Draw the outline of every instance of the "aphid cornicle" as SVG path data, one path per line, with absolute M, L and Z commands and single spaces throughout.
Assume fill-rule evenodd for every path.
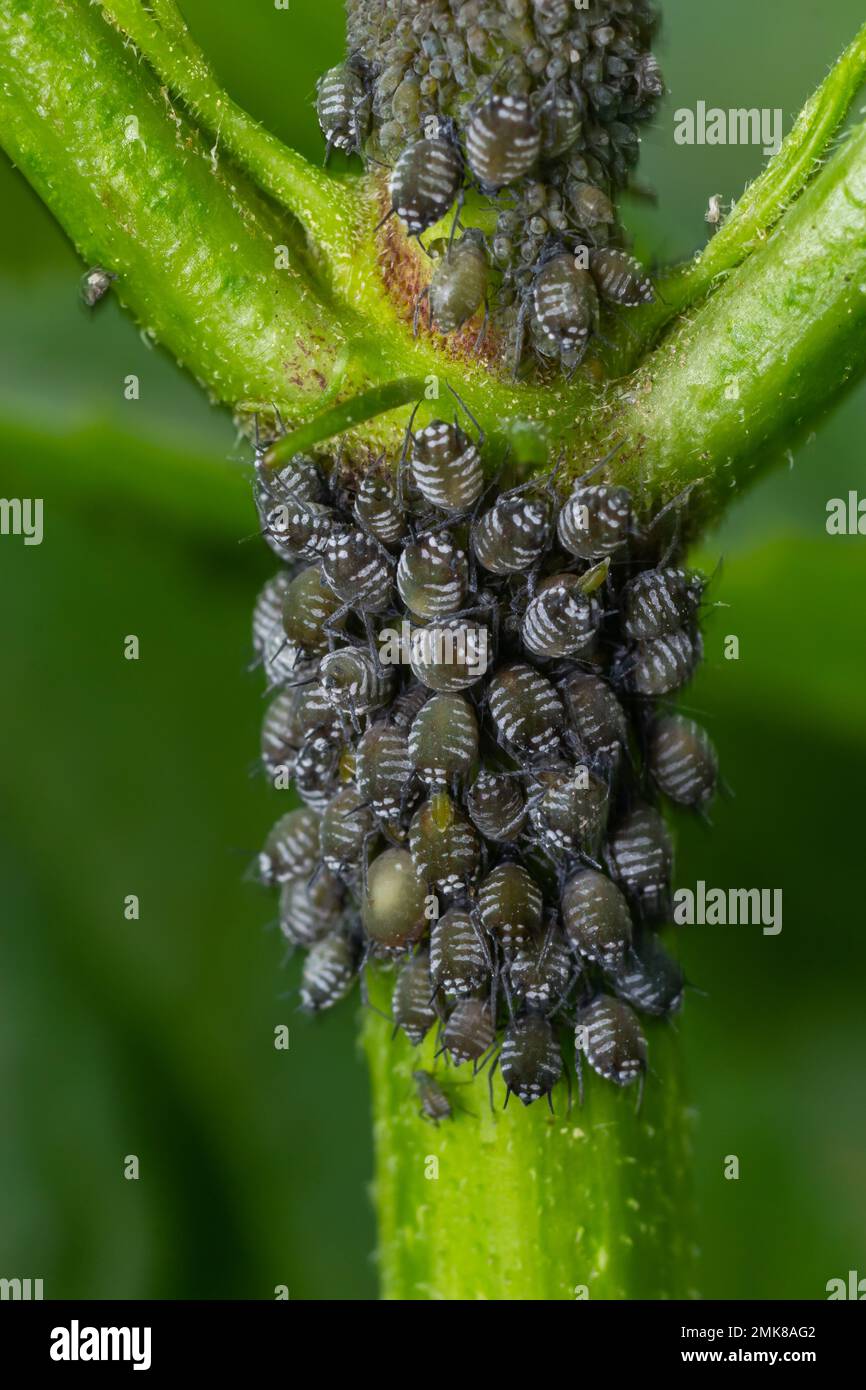
M 718 758 L 714 747 L 706 731 L 696 722 L 681 715 L 674 714 L 659 717 L 651 727 L 647 742 L 646 757 L 648 769 L 659 790 L 676 803 L 691 807 L 701 807 L 711 800 L 715 792 L 718 778 Z
M 477 905 L 482 925 L 487 934 L 501 946 L 507 956 L 540 935 L 542 922 L 543 896 L 537 883 L 521 864 L 507 862 L 499 865 L 490 872 L 480 885 L 477 896 Z
M 470 884 L 477 875 L 480 859 L 480 845 L 475 830 L 448 795 L 438 791 L 416 811 L 409 828 L 409 841 L 412 857 L 419 875 L 431 888 L 450 895 Z
M 622 623 L 624 632 L 634 640 L 648 640 L 676 631 L 688 625 L 699 608 L 705 587 L 705 580 L 700 574 L 670 565 L 643 571 L 625 585 L 621 597 Z
M 336 928 L 343 910 L 343 894 L 339 882 L 325 870 L 318 875 L 312 884 L 303 879 L 291 879 L 281 886 L 279 904 L 279 923 L 282 934 L 292 945 L 309 946 L 326 936 Z
M 316 110 L 321 130 L 327 141 L 326 160 L 332 146 L 350 154 L 359 152 L 369 130 L 371 117 L 371 98 L 361 75 L 349 64 L 344 63 L 329 69 L 317 82 Z
M 415 1070 L 413 1075 L 422 1116 L 436 1125 L 442 1120 L 453 1118 L 452 1106 L 445 1092 L 431 1073 L 424 1070 Z
M 495 193 L 528 173 L 540 155 L 542 134 L 540 125 L 526 96 L 494 95 L 470 117 L 465 133 L 467 163 L 482 192 Z
M 280 884 L 294 878 L 309 878 L 316 868 L 319 856 L 319 816 L 308 808 L 300 808 L 287 813 L 279 819 L 272 829 L 258 858 L 259 879 L 266 885 Z
M 679 1010 L 683 1002 L 684 978 L 680 965 L 661 943 L 656 932 L 646 931 L 641 936 L 639 943 L 628 955 L 620 967 L 611 973 L 611 981 L 618 996 L 633 1007 L 654 1017 L 665 1017 Z
M 399 557 L 396 577 L 398 591 L 403 602 L 413 615 L 421 619 L 430 620 L 456 613 L 463 605 L 469 582 L 468 561 L 465 553 L 447 530 L 424 535 L 404 548 Z
M 301 1006 L 305 1011 L 313 1013 L 324 1011 L 339 1002 L 351 989 L 357 973 L 359 961 L 359 950 L 356 940 L 339 931 L 313 944 L 304 960 L 300 992 Z
M 374 538 L 387 547 L 391 548 L 398 547 L 407 531 L 405 514 L 399 502 L 395 480 L 387 469 L 375 467 L 366 473 L 359 484 L 353 507 L 354 515 L 359 524 L 370 532 Z
M 342 530 L 329 536 L 322 555 L 322 573 L 326 582 L 343 604 L 361 613 L 380 613 L 390 606 L 393 596 L 393 561 L 381 544 L 373 537 L 361 530 Z
M 413 1045 L 418 1046 L 436 1021 L 437 1013 L 432 1000 L 435 989 L 431 979 L 430 956 L 426 949 L 419 949 L 404 962 L 398 972 L 392 996 L 392 1016 L 396 1027 L 402 1030 Z
M 442 1036 L 442 1048 L 457 1066 L 470 1061 L 477 1064 L 494 1045 L 495 1033 L 489 1001 L 478 998 L 460 999 L 447 1019 Z
M 499 1065 L 507 1089 L 506 1104 L 511 1094 L 516 1095 L 523 1105 L 528 1105 L 543 1096 L 547 1097 L 551 1112 L 553 1108 L 550 1094 L 562 1075 L 563 1063 L 560 1049 L 553 1026 L 542 1013 L 530 1012 L 513 1020 L 505 1030 Z
M 463 180 L 463 160 L 458 146 L 446 133 L 416 141 L 402 151 L 392 171 L 389 184 L 391 209 L 403 220 L 410 235 L 419 235 L 446 215 L 460 192 Z
M 558 574 L 543 580 L 526 609 L 521 624 L 521 637 L 524 645 L 531 655 L 546 660 L 576 655 L 589 649 L 592 645 L 602 619 L 602 606 L 597 597 L 584 591 L 583 577 L 571 574 Z
M 478 720 L 474 709 L 464 697 L 458 694 L 438 694 L 428 700 L 416 716 L 409 733 L 408 748 L 411 767 L 430 789 L 453 788 L 466 781 L 478 756 L 479 740 Z
M 651 698 L 656 698 L 671 694 L 689 682 L 702 656 L 703 646 L 700 634 L 683 629 L 652 639 L 636 643 L 626 668 L 628 685 L 636 694 Z
M 318 664 L 319 682 L 325 697 L 336 711 L 347 713 L 355 720 L 384 707 L 390 698 L 396 678 L 393 667 L 379 667 L 373 654 L 364 648 L 346 647 L 325 654 Z
M 385 823 L 399 822 L 403 807 L 408 801 L 412 768 L 406 731 L 384 722 L 374 724 L 364 732 L 357 744 L 355 752 L 355 771 L 356 783 L 362 802 L 368 803 L 376 818 Z
M 557 528 L 558 541 L 568 553 L 580 559 L 598 561 L 617 554 L 627 543 L 632 525 L 631 493 L 623 487 L 599 484 L 576 487 L 560 511 Z
M 605 855 L 610 873 L 622 888 L 626 896 L 647 920 L 654 920 L 664 915 L 669 905 L 673 851 L 671 840 L 663 818 L 652 806 L 639 804 L 619 821 L 610 833 L 605 848 Z
M 551 507 L 547 498 L 522 495 L 505 495 L 500 497 L 490 509 L 481 515 L 472 530 L 472 546 L 477 559 L 484 569 L 498 575 L 518 574 L 531 568 L 541 557 L 549 543 L 552 526 Z
M 374 836 L 376 828 L 372 809 L 365 805 L 362 797 L 354 786 L 344 786 L 332 797 L 322 814 L 320 826 L 320 850 L 323 862 L 328 870 L 337 875 L 352 875 L 359 869 L 366 846 Z
M 410 474 L 425 501 L 432 506 L 449 513 L 462 514 L 470 510 L 481 496 L 484 488 L 484 473 L 479 448 L 457 424 L 435 419 L 414 436 L 410 458 Z
M 490 979 L 492 966 L 490 954 L 480 930 L 474 921 L 470 911 L 457 907 L 453 907 L 436 920 L 431 931 L 430 958 L 430 976 L 433 987 L 458 996 L 473 994 L 484 986 Z
M 559 930 L 549 930 L 541 943 L 531 943 L 515 953 L 508 966 L 508 979 L 511 995 L 531 1009 L 546 1011 L 559 1005 L 563 1000 L 575 975 L 574 963 L 565 940 Z
M 572 876 L 565 885 L 561 901 L 561 918 L 566 936 L 583 959 L 608 971 L 622 968 L 632 942 L 632 919 L 626 898 L 614 882 L 603 873 L 586 868 Z
M 640 1078 L 639 1104 L 642 1097 L 643 1082 L 647 1066 L 647 1044 L 636 1015 L 626 1003 L 602 994 L 580 1010 L 577 1016 L 575 1036 L 575 1059 L 580 1091 L 582 1100 L 582 1056 L 597 1074 L 621 1087 L 627 1087 Z
M 557 766 L 540 770 L 533 777 L 528 786 L 528 803 L 531 820 L 544 846 L 570 854 L 580 853 L 594 859 L 598 853 L 607 823 L 609 798 L 608 784 L 585 766 L 563 762 Z
M 367 875 L 366 892 L 361 907 L 361 921 L 372 948 L 383 955 L 398 952 L 419 939 L 426 929 L 425 904 L 425 887 L 417 872 L 411 854 L 406 850 L 389 848 L 383 851 L 370 865 Z
M 565 727 L 565 712 L 560 699 L 552 683 L 527 663 L 514 663 L 497 670 L 488 687 L 489 708 L 499 738 L 504 747 L 518 758 L 543 758 L 555 752 Z
M 524 828 L 528 814 L 524 794 L 518 779 L 486 770 L 482 768 L 467 793 L 467 810 L 472 821 L 485 838 L 495 843 L 509 843 L 517 840 Z
M 447 334 L 457 331 L 470 320 L 485 299 L 488 276 L 488 267 L 483 234 L 476 229 L 468 229 L 436 262 L 429 285 L 421 294 L 416 305 L 415 320 L 416 331 L 421 305 L 426 297 L 431 324 L 440 332 Z
M 612 688 L 603 680 L 591 674 L 577 671 L 568 674 L 559 685 L 558 689 L 581 748 L 592 758 L 600 761 L 603 766 L 615 767 L 628 744 L 628 721 L 624 710 Z
M 590 259 L 590 270 L 600 295 L 608 303 L 624 307 L 634 307 L 654 301 L 655 295 L 651 280 L 638 260 L 624 251 L 614 248 L 603 248 L 592 253 Z
M 566 252 L 554 256 L 544 262 L 534 276 L 524 314 L 528 314 L 533 343 L 537 351 L 544 357 L 559 359 L 566 368 L 578 366 L 587 350 L 591 336 L 597 330 L 599 313 L 598 296 L 591 274 L 576 263 L 574 256 Z
M 431 628 L 415 627 L 410 632 L 410 666 L 415 677 L 425 686 L 438 693 L 454 693 L 465 690 L 478 682 L 486 672 L 490 648 L 490 634 L 484 625 L 452 617 L 438 620 Z

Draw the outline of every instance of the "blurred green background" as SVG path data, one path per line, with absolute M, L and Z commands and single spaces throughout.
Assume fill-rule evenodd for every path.
M 246 455 L 230 423 L 160 351 L 149 348 L 112 301 L 89 318 L 76 302 L 80 265 L 58 228 L 4 159 L 0 180 L 0 496 L 43 496 L 46 538 L 40 548 L 0 538 L 0 610 L 4 675 L 0 687 L 0 1276 L 43 1277 L 47 1297 L 270 1297 L 284 1283 L 293 1298 L 354 1299 L 375 1296 L 368 1094 L 351 1004 L 318 1025 L 296 1015 L 268 897 L 242 879 L 247 863 L 279 809 L 279 794 L 254 775 L 262 686 L 246 669 L 251 602 L 271 566 L 253 531 Z M 866 1266 L 866 1128 L 860 852 L 866 749 L 864 640 L 857 623 L 866 590 L 866 541 L 825 536 L 825 502 L 863 484 L 864 385 L 766 481 L 737 503 L 704 550 L 707 566 L 723 556 L 703 673 L 686 700 L 712 729 L 734 796 L 718 804 L 713 832 L 683 817 L 678 825 L 678 883 L 784 889 L 784 932 L 773 939 L 750 927 L 683 929 L 680 940 L 689 975 L 708 995 L 691 994 L 680 1025 L 695 1110 L 695 1167 L 703 1294 L 718 1298 L 823 1297 L 826 1280 Z M 659 190 L 658 208 L 636 205 L 628 213 L 642 251 L 666 260 L 702 244 L 708 195 L 737 196 L 762 163 L 758 150 L 674 147 L 673 109 L 696 103 L 783 108 L 786 125 L 863 19 L 863 0 L 763 0 L 707 6 L 668 0 L 661 55 L 672 96 L 644 145 L 643 177 Z M 343 51 L 339 0 L 239 3 L 184 0 L 184 11 L 235 97 L 314 160 L 322 152 L 312 104 L 316 75 Z M 740 636 L 740 661 L 722 659 L 725 634 Z M 123 898 L 140 894 L 141 920 L 124 920 Z M 124 401 L 123 377 L 140 376 L 141 400 Z M 290 1025 L 290 1051 L 274 1051 L 273 1028 Z M 141 660 L 123 660 L 123 638 L 139 635 Z M 740 1181 L 722 1177 L 727 1154 L 740 1156 Z M 123 1160 L 138 1155 L 141 1180 L 124 1181 Z

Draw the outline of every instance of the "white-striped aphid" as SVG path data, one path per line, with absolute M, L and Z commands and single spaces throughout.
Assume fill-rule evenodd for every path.
M 461 194 L 464 174 L 463 157 L 449 124 L 437 122 L 437 134 L 417 140 L 403 150 L 392 171 L 389 184 L 390 204 L 389 216 L 394 213 L 404 222 L 410 235 L 417 236 L 445 216 Z
M 500 668 L 490 682 L 487 695 L 489 708 L 499 741 L 505 749 L 519 759 L 537 760 L 551 756 L 557 750 L 566 725 L 565 712 L 560 698 L 551 682 L 528 664 L 518 662 Z
M 294 767 L 294 782 L 301 800 L 310 808 L 321 813 L 340 785 L 342 748 L 340 741 L 335 739 L 331 733 L 315 733 L 308 736 L 298 751 Z
M 662 945 L 654 931 L 644 931 L 636 947 L 629 952 L 621 966 L 611 973 L 612 984 L 618 996 L 636 1009 L 655 1017 L 666 1017 L 678 1011 L 682 1005 L 685 982 L 682 970 L 678 962 Z
M 476 831 L 447 793 L 437 792 L 416 811 L 409 828 L 409 843 L 413 861 L 420 877 L 432 889 L 449 895 L 468 890 L 477 876 L 480 865 L 480 844 Z
M 343 647 L 324 655 L 319 662 L 318 673 L 320 684 L 325 697 L 335 710 L 342 715 L 348 714 L 356 728 L 362 717 L 385 707 L 390 699 L 396 679 L 394 667 L 380 667 L 371 651 L 358 647 Z
M 495 1034 L 490 1002 L 480 998 L 469 998 L 459 1000 L 449 1016 L 442 1034 L 442 1048 L 456 1065 L 471 1061 L 477 1069 L 482 1060 L 494 1046 Z
M 337 530 L 328 539 L 323 551 L 322 564 L 322 576 L 341 602 L 342 608 L 338 612 L 353 610 L 362 615 L 383 612 L 391 605 L 393 597 L 393 560 L 380 542 L 363 530 Z
M 323 580 L 321 569 L 317 564 L 301 570 L 293 577 L 286 587 L 282 602 L 282 627 L 285 637 L 299 648 L 306 657 L 320 655 L 329 649 L 329 625 L 339 623 L 340 600 Z
M 495 193 L 527 174 L 537 162 L 541 150 L 542 134 L 541 125 L 528 98 L 520 95 L 494 95 L 482 104 L 470 118 L 465 133 L 465 142 L 467 163 L 482 192 Z
M 681 629 L 656 638 L 637 642 L 623 664 L 627 684 L 634 693 L 649 698 L 656 698 L 671 694 L 680 689 L 690 681 L 703 654 L 703 644 L 700 632 Z
M 477 896 L 477 907 L 484 930 L 502 951 L 507 959 L 518 949 L 541 937 L 543 902 L 542 892 L 535 880 L 520 863 L 504 862 L 493 869 L 481 883 Z
M 481 514 L 472 528 L 472 546 L 478 562 L 489 572 L 500 576 L 524 573 L 536 565 L 549 545 L 553 524 L 553 510 L 550 496 L 534 489 L 534 484 L 520 486 L 500 496 L 489 510 Z
M 456 424 L 437 419 L 424 427 L 413 437 L 409 465 L 412 480 L 427 503 L 441 511 L 457 515 L 467 514 L 480 499 L 484 489 L 484 478 L 480 447 L 482 436 L 477 444 Z
M 325 72 L 317 82 L 316 110 L 321 130 L 326 140 L 326 163 L 332 147 L 350 154 L 358 152 L 369 131 L 371 116 L 371 97 L 361 74 L 351 62 L 338 65 Z
M 355 775 L 357 788 L 363 804 L 368 804 L 377 820 L 387 825 L 398 824 L 411 798 L 411 780 L 412 768 L 406 731 L 392 724 L 379 722 L 367 729 L 358 741 L 355 752 Z
M 461 907 L 452 907 L 436 920 L 431 930 L 430 971 L 433 988 L 443 990 L 450 995 L 464 996 L 474 994 L 490 982 L 493 968 L 492 957 L 486 941 L 471 912 Z
M 704 577 L 696 572 L 673 566 L 662 566 L 642 571 L 625 585 L 621 597 L 622 625 L 627 636 L 635 640 L 648 640 L 679 630 L 690 623 L 699 609 L 706 584 Z
M 359 946 L 355 938 L 338 931 L 313 944 L 304 960 L 300 993 L 302 1008 L 307 1012 L 316 1013 L 331 1008 L 347 994 L 354 983 L 358 970 L 360 958 Z
M 646 761 L 649 772 L 659 790 L 677 804 L 700 809 L 714 797 L 718 781 L 718 758 L 713 744 L 705 730 L 693 720 L 678 714 L 662 715 L 654 721 L 648 733 L 646 749 Z
M 655 294 L 651 280 L 644 268 L 636 258 L 621 249 L 609 247 L 591 252 L 589 267 L 599 293 L 608 304 L 624 307 L 634 307 L 654 302 Z
M 351 881 L 363 872 L 364 856 L 370 843 L 376 835 L 376 824 L 372 809 L 364 801 L 356 787 L 348 785 L 341 788 L 330 800 L 322 813 L 320 827 L 320 850 L 323 863 L 330 872 Z
M 466 690 L 481 680 L 487 670 L 491 644 L 489 631 L 484 625 L 455 617 L 448 617 L 439 620 L 429 627 L 414 627 L 410 633 L 410 666 L 415 677 L 432 692 L 453 693 Z
M 532 774 L 528 789 L 528 805 L 531 821 L 542 844 L 549 850 L 567 855 L 579 854 L 592 863 L 597 859 L 607 824 L 609 800 L 608 783 L 586 766 L 561 760 Z
M 624 487 L 605 484 L 583 484 L 579 482 L 560 510 L 557 528 L 558 539 L 564 550 L 576 558 L 594 562 L 619 555 L 628 543 L 632 527 L 632 501 L 630 492 Z
M 507 967 L 508 994 L 512 1003 L 516 1000 L 527 1008 L 548 1013 L 562 1005 L 577 978 L 574 961 L 564 938 L 558 928 L 550 926 L 541 943 L 532 942 L 516 952 Z
M 580 671 L 572 671 L 560 682 L 558 689 L 580 748 L 593 760 L 605 769 L 615 770 L 628 743 L 628 723 L 625 711 L 611 686 L 598 676 Z
M 582 959 L 609 973 L 624 967 L 633 939 L 632 919 L 627 900 L 615 883 L 603 873 L 592 869 L 582 869 L 572 876 L 563 889 L 561 901 L 561 919 L 566 936 Z
M 309 879 L 316 869 L 319 857 L 319 816 L 307 807 L 291 811 L 282 816 L 272 828 L 258 857 L 258 872 L 261 882 L 267 885 L 281 884 L 291 879 Z
M 583 1099 L 582 1057 L 586 1060 L 597 1074 L 621 1087 L 626 1087 L 639 1080 L 638 1109 L 641 1103 L 647 1064 L 647 1044 L 636 1015 L 626 1003 L 608 996 L 601 995 L 578 1011 L 575 1032 L 575 1058 L 581 1104 Z
M 405 513 L 399 501 L 395 479 L 389 469 L 381 462 L 369 469 L 359 483 L 353 509 L 355 520 L 379 542 L 389 548 L 396 548 L 402 542 L 407 530 Z
M 312 882 L 302 879 L 289 880 L 281 886 L 279 902 L 279 924 L 282 934 L 292 945 L 308 947 L 337 929 L 344 909 L 344 893 L 340 882 L 325 869 Z
M 397 588 L 403 602 L 413 615 L 424 620 L 431 620 L 458 612 L 463 606 L 469 584 L 469 572 L 466 554 L 449 531 L 441 530 L 425 534 L 404 547 L 399 558 L 396 576 Z
M 595 569 L 580 576 L 568 573 L 550 576 L 539 584 L 524 613 L 521 626 L 521 637 L 526 650 L 534 657 L 546 660 L 589 653 L 594 643 L 603 615 L 603 607 L 595 592 L 596 578 Z
M 473 823 L 486 839 L 494 843 L 510 843 L 517 840 L 525 827 L 528 812 L 524 793 L 517 778 L 481 768 L 467 793 L 467 810 Z
M 673 858 L 673 848 L 666 825 L 659 812 L 649 805 L 638 804 L 618 821 L 609 834 L 605 848 L 605 858 L 611 875 L 620 886 L 632 905 L 645 920 L 652 921 L 661 919 L 669 909 Z
M 454 794 L 465 784 L 478 757 L 479 747 L 479 732 L 477 715 L 472 705 L 461 694 L 437 694 L 425 703 L 416 716 L 410 730 L 408 744 L 410 766 L 430 790 L 450 789 Z
M 592 276 L 579 262 L 574 254 L 556 243 L 540 255 L 530 282 L 521 293 L 515 336 L 514 371 L 516 376 L 522 356 L 525 326 L 528 319 L 534 349 L 541 357 L 559 362 L 570 372 L 582 362 L 599 321 L 598 293 Z
M 506 1106 L 512 1093 L 526 1106 L 546 1095 L 551 1113 L 553 1113 L 551 1093 L 563 1073 L 563 1060 L 554 1027 L 542 1013 L 531 1011 L 511 1021 L 506 1028 L 498 1064 L 506 1087 Z
M 392 1015 L 396 1032 L 401 1029 L 412 1044 L 416 1046 L 420 1044 L 437 1019 L 437 1013 L 433 1001 L 436 991 L 431 975 L 431 956 L 424 948 L 418 950 L 403 963 L 398 972 L 392 996 Z

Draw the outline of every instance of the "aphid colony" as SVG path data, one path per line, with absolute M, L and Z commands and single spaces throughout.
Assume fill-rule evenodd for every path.
M 663 1019 L 681 1006 L 684 976 L 658 933 L 669 914 L 673 849 L 658 805 L 664 799 L 702 812 L 716 791 L 717 758 L 705 731 L 669 706 L 701 658 L 698 620 L 705 584 L 675 557 L 677 526 L 635 516 L 629 491 L 602 481 L 599 465 L 567 490 L 550 477 L 494 494 L 485 487 L 482 446 L 455 421 L 437 420 L 407 432 L 404 457 L 396 468 L 376 459 L 363 466 L 299 456 L 270 468 L 266 449 L 257 454 L 255 494 L 263 536 L 284 565 L 262 590 L 254 614 L 253 643 L 272 694 L 262 730 L 262 763 L 279 786 L 291 775 L 301 804 L 278 819 L 258 858 L 261 881 L 279 890 L 279 921 L 287 942 L 304 951 L 301 1004 L 313 1014 L 334 1006 L 374 964 L 393 970 L 392 1022 L 416 1046 L 432 1031 L 448 1064 L 499 1068 L 508 1091 L 525 1104 L 549 1095 L 573 1059 L 581 1089 L 586 1066 L 617 1086 L 643 1085 L 648 1050 L 639 1015 Z M 435 1089 L 424 1083 L 424 1111 L 436 1108 Z
M 348 59 L 324 74 L 317 87 L 317 112 L 327 147 L 360 154 L 374 167 L 387 166 L 390 212 L 402 220 L 409 234 L 419 237 L 453 209 L 458 220 L 467 188 L 475 190 L 489 210 L 484 231 L 471 226 L 440 244 L 430 280 L 415 308 L 415 328 L 424 309 L 430 326 L 445 334 L 457 331 L 484 307 L 484 330 L 490 308 L 518 364 L 527 324 L 537 357 L 572 367 L 580 362 L 598 321 L 600 303 L 632 308 L 653 298 L 652 286 L 642 267 L 625 249 L 614 201 L 638 159 L 638 126 L 652 116 L 664 87 L 650 44 L 658 21 L 647 0 L 590 0 L 578 9 L 571 0 L 422 0 L 408 7 L 399 0 L 348 0 Z

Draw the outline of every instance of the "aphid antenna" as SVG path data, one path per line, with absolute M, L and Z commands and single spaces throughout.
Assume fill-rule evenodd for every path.
M 488 330 L 490 317 L 488 296 L 485 293 L 484 300 L 484 312 L 481 326 L 472 349 L 472 354 L 476 356 L 479 352 Z
M 420 398 L 414 405 L 408 422 L 401 452 L 397 467 L 397 481 L 398 503 L 401 509 L 406 509 L 403 484 L 410 443 L 414 442 L 413 427 L 417 413 L 422 402 Z
M 485 442 L 486 436 L 479 422 L 450 382 L 446 382 L 446 387 L 454 397 L 458 404 L 465 414 L 475 427 L 478 433 L 478 437 L 476 443 L 476 447 L 480 449 Z M 455 426 L 457 421 L 455 414 Z
M 374 236 L 396 212 L 396 207 L 392 206 L 388 212 L 383 216 L 373 229 Z M 420 243 L 420 236 L 419 238 L 419 245 Z
M 626 441 L 623 437 L 610 449 L 608 453 L 594 464 L 587 472 L 575 479 L 573 490 L 576 490 L 594 476 L 609 463 L 624 446 Z

